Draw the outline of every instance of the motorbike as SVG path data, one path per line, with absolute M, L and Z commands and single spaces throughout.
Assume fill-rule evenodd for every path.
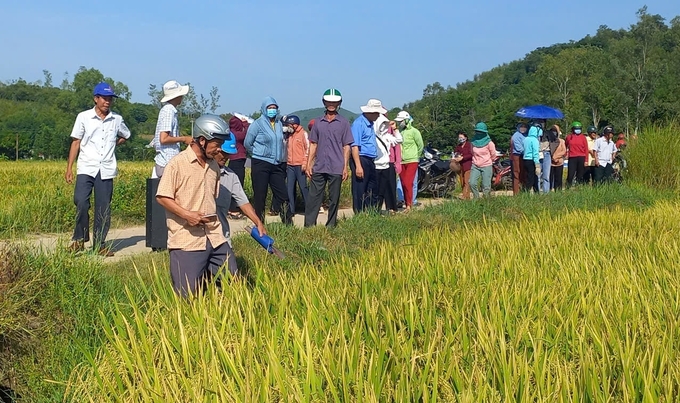
M 619 152 L 617 154 L 612 165 L 613 169 L 612 180 L 617 183 L 621 183 L 623 180 L 623 175 L 627 167 L 627 162 Z
M 497 189 L 512 190 L 513 186 L 512 171 L 511 161 L 507 153 L 501 151 L 497 151 L 497 157 L 493 164 L 493 169 L 492 188 Z
M 429 193 L 434 197 L 445 197 L 455 190 L 456 182 L 456 174 L 449 168 L 449 161 L 441 159 L 444 153 L 428 145 L 424 148 L 423 155 L 419 162 L 418 173 L 418 194 L 423 193 Z

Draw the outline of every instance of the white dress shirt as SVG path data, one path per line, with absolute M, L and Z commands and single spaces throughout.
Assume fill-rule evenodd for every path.
M 101 172 L 101 180 L 112 179 L 117 175 L 117 166 L 115 154 L 115 147 L 119 136 L 127 140 L 130 136 L 130 132 L 120 115 L 110 111 L 103 120 L 97 115 L 94 108 L 78 113 L 71 135 L 72 138 L 80 139 L 80 149 L 77 162 L 77 175 L 84 174 L 95 178 Z
M 613 162 L 613 154 L 618 151 L 613 141 L 606 139 L 604 136 L 599 138 L 595 141 L 595 145 L 594 149 L 597 155 L 598 161 L 600 166 L 605 167 Z

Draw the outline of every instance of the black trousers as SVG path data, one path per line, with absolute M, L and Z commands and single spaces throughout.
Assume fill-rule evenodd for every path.
M 586 157 L 570 157 L 568 164 L 567 185 L 568 189 L 576 180 L 576 183 L 582 183 L 585 169 L 585 163 Z
M 537 177 L 535 173 L 535 165 L 533 160 L 522 160 L 523 168 L 525 172 L 523 191 L 529 192 L 533 188 L 538 193 L 537 186 L 538 182 L 537 181 Z
M 329 201 L 329 205 L 328 216 L 326 224 L 327 227 L 335 227 L 337 223 L 337 217 L 342 181 L 342 175 L 338 175 L 322 173 L 313 173 L 309 185 L 309 197 L 305 207 L 305 215 L 304 226 L 308 227 L 316 225 L 317 219 L 319 214 L 319 210 L 324 200 L 326 185 L 328 185 Z
M 595 166 L 588 166 L 584 168 L 583 184 L 584 183 L 588 184 L 592 181 L 594 181 L 595 176 L 594 171 L 595 173 Z
M 376 170 L 377 174 L 379 189 L 378 197 L 376 207 L 381 208 L 384 201 L 387 210 L 397 211 L 396 179 L 396 172 L 394 164 L 390 163 L 387 169 Z
M 273 197 L 282 207 L 281 213 L 283 222 L 287 224 L 292 224 L 292 215 L 288 203 L 288 197 L 286 185 L 286 163 L 274 164 L 253 158 L 251 161 L 251 178 L 253 190 L 253 200 L 252 204 L 255 211 L 258 216 L 264 222 L 265 219 L 264 212 L 268 188 L 271 188 Z
M 600 184 L 605 182 L 611 180 L 613 173 L 613 166 L 610 162 L 604 167 L 599 165 L 595 166 L 594 174 L 594 178 L 593 180 L 595 184 Z
M 111 210 L 110 206 L 112 198 L 113 188 L 113 179 L 102 180 L 99 172 L 96 177 L 82 174 L 77 175 L 74 193 L 74 203 L 76 206 L 76 223 L 72 240 L 77 241 L 89 241 L 89 219 L 90 197 L 94 189 L 94 216 L 93 239 L 92 245 L 96 249 L 104 247 L 104 243 L 110 227 Z
M 551 189 L 562 190 L 563 184 L 563 166 L 562 165 L 558 166 L 551 166 L 550 181 L 551 185 Z
M 352 158 L 350 161 L 350 168 L 352 172 L 352 182 L 351 186 L 353 199 L 353 209 L 355 214 L 375 207 L 377 203 L 379 189 L 374 161 L 372 157 L 360 156 L 360 162 L 363 169 L 364 176 L 360 180 L 356 175 L 356 166 Z
M 245 178 L 245 166 L 246 160 L 244 157 L 243 159 L 233 160 L 229 160 L 228 166 L 237 176 L 243 188 L 245 186 L 244 182 Z M 229 211 L 233 213 L 237 213 L 241 211 L 236 203 L 232 198 L 231 205 Z

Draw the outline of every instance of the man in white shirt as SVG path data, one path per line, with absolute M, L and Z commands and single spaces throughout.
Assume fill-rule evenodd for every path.
M 156 127 L 154 139 L 154 144 L 156 152 L 155 161 L 155 174 L 159 179 L 162 175 L 165 167 L 172 157 L 176 156 L 180 151 L 180 143 L 191 144 L 192 140 L 192 136 L 180 136 L 177 107 L 181 104 L 184 95 L 188 93 L 189 89 L 188 85 L 182 85 L 174 80 L 166 82 L 163 86 L 164 97 L 160 101 L 165 104 L 160 110 Z
M 593 152 L 593 156 L 595 159 L 594 183 L 601 183 L 610 179 L 613 173 L 613 165 L 612 165 L 618 151 L 612 139 L 614 131 L 611 126 L 606 126 L 603 132 L 603 136 L 596 140 Z
M 114 255 L 104 244 L 110 224 L 110 207 L 113 189 L 113 179 L 117 174 L 115 147 L 130 137 L 130 133 L 121 116 L 111 111 L 110 106 L 116 96 L 112 88 L 107 82 L 98 83 L 93 91 L 95 107 L 78 114 L 71 135 L 72 140 L 65 175 L 66 182 L 72 184 L 74 179 L 72 169 L 77 156 L 77 173 L 74 194 L 74 201 L 77 209 L 75 230 L 69 250 L 76 252 L 84 250 L 84 242 L 89 241 L 89 217 L 90 197 L 94 189 L 95 206 L 94 210 L 93 249 L 102 256 L 109 257 Z

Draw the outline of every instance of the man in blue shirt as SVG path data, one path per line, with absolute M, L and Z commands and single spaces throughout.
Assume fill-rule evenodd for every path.
M 521 187 L 524 182 L 524 177 L 525 173 L 522 166 L 522 160 L 524 152 L 524 141 L 527 135 L 528 125 L 522 122 L 517 125 L 517 129 L 511 138 L 511 150 L 510 155 L 512 166 L 513 190 L 513 194 L 515 195 L 519 194 Z
M 352 172 L 352 183 L 353 209 L 355 214 L 370 208 L 376 208 L 379 189 L 374 161 L 377 155 L 377 142 L 373 124 L 381 114 L 388 113 L 378 99 L 370 99 L 365 106 L 361 106 L 362 114 L 354 122 L 351 127 L 354 141 L 351 145 L 352 157 L 350 161 L 350 168 Z

